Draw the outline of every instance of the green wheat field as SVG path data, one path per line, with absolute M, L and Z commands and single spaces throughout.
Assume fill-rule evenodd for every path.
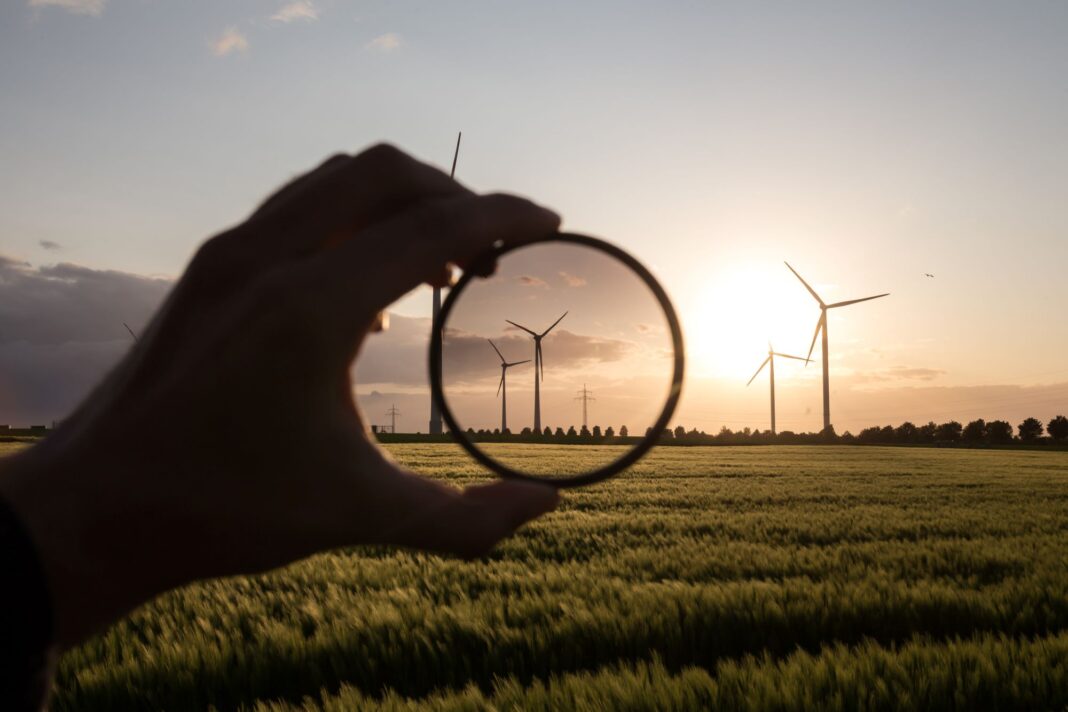
M 567 494 L 559 510 L 530 526 L 482 561 L 466 562 L 401 551 L 356 549 L 321 555 L 268 575 L 196 584 L 165 596 L 62 658 L 52 709 L 444 710 L 943 709 L 1068 709 L 1068 453 L 860 447 L 661 447 L 632 471 L 605 484 Z M 461 485 L 485 476 L 453 445 L 392 446 L 393 456 L 416 470 Z M 593 446 L 506 445 L 527 449 L 545 465 L 598 455 Z

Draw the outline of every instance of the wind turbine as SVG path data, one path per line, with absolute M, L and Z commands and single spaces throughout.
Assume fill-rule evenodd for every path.
M 544 368 L 541 341 L 569 312 L 565 311 L 553 324 L 540 334 L 515 322 L 508 320 L 506 322 L 528 333 L 533 337 L 535 345 L 534 359 L 535 379 L 534 404 L 534 431 L 541 433 L 540 392 L 540 381 L 544 381 Z
M 501 360 L 501 378 L 498 389 L 497 394 L 502 397 L 501 430 L 502 435 L 507 430 L 506 407 L 506 372 L 508 368 L 530 362 L 530 359 L 516 362 L 507 362 L 499 350 L 491 340 L 487 339 Z
M 443 430 L 442 417 L 435 398 L 431 398 L 431 404 L 429 428 L 429 434 L 442 434 Z M 433 287 L 432 310 L 433 323 L 436 323 L 441 309 L 441 288 L 437 286 Z M 452 165 L 450 172 L 450 178 L 454 178 L 462 134 L 462 132 L 458 132 Z
M 829 365 L 827 319 L 827 310 L 842 307 L 887 296 L 890 294 L 886 293 L 867 297 L 843 301 L 830 304 L 826 304 L 811 286 L 785 261 L 784 263 L 801 282 L 818 303 L 821 309 L 821 313 L 806 360 L 810 359 L 817 338 L 822 333 L 821 349 L 822 353 L 823 401 L 823 412 L 824 432 L 830 428 L 829 381 Z
M 768 356 L 754 374 L 746 385 L 748 387 L 764 368 L 766 366 L 770 366 L 769 372 L 770 382 L 771 434 L 776 435 L 775 379 L 775 364 L 774 360 L 776 356 L 803 361 L 807 364 L 809 359 L 776 352 L 769 341 L 768 348 Z

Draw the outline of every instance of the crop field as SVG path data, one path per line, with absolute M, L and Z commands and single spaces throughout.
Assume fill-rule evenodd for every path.
M 484 560 L 467 562 L 395 550 L 355 549 L 321 555 L 268 575 L 200 583 L 166 595 L 62 658 L 52 709 L 446 710 L 935 709 L 1066 709 L 1068 700 L 1068 453 L 856 447 L 663 447 L 617 480 L 567 494 L 559 510 L 528 527 Z M 484 477 L 453 445 L 393 445 L 394 456 L 417 470 L 459 485 Z M 545 465 L 598 455 L 586 446 L 501 445 L 528 450 Z

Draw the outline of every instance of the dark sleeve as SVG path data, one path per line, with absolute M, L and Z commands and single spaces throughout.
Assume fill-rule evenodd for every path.
M 44 709 L 56 658 L 52 640 L 51 600 L 44 573 L 34 545 L 24 527 L 5 501 L 0 497 L 0 608 L 0 709 L 18 711 Z

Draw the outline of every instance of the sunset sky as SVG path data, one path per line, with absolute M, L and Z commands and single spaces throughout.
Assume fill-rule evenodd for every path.
M 681 315 L 688 344 L 689 372 L 677 422 L 706 430 L 768 426 L 766 375 L 745 387 L 772 342 L 778 350 L 805 356 L 819 313 L 815 302 L 782 263 L 786 259 L 830 302 L 890 291 L 891 297 L 838 310 L 830 318 L 833 423 L 839 431 L 906 420 L 1041 417 L 1068 411 L 1068 81 L 1068 4 L 1047 2 L 835 3 L 452 3 L 230 0 L 11 0 L 0 7 L 0 422 L 17 425 L 61 419 L 131 344 L 122 322 L 141 328 L 202 239 L 242 219 L 271 189 L 332 153 L 386 140 L 446 167 L 459 129 L 465 133 L 456 176 L 476 190 L 503 190 L 530 196 L 562 213 L 566 229 L 601 236 L 631 251 L 663 281 Z M 426 430 L 425 358 L 429 290 L 420 290 L 395 305 L 392 331 L 373 338 L 359 366 L 361 401 L 376 424 L 396 402 L 399 430 Z M 778 368 L 780 429 L 818 430 L 821 426 L 819 367 L 783 361 Z

